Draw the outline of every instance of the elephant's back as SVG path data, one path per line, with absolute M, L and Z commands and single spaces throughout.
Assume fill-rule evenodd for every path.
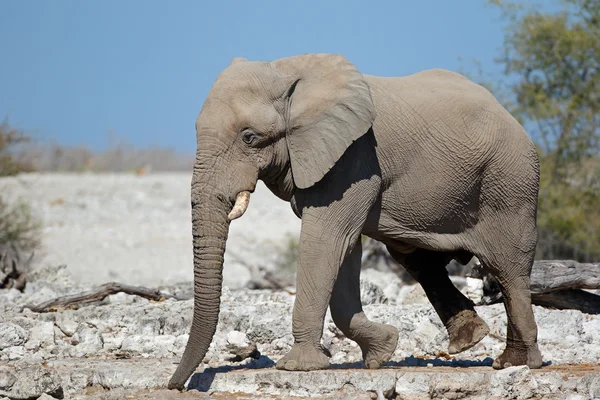
M 430 151 L 441 151 L 458 155 L 470 154 L 476 157 L 488 157 L 499 151 L 514 152 L 528 151 L 534 147 L 532 141 L 522 127 L 488 90 L 457 73 L 441 69 L 433 69 L 402 77 L 387 77 L 365 76 L 370 88 L 377 115 L 374 125 L 374 131 L 379 142 L 385 142 L 392 147 L 404 146 L 411 155 L 418 155 L 429 147 Z
M 482 208 L 497 208 L 502 205 L 517 210 L 526 195 L 528 210 L 535 205 L 538 174 L 535 147 L 522 127 L 487 90 L 458 74 L 442 70 L 431 70 L 401 78 L 366 77 L 377 113 L 373 128 L 383 177 L 382 210 L 383 222 L 376 230 L 402 232 L 403 237 L 420 238 L 424 233 L 449 234 L 455 235 L 469 230 L 479 223 Z

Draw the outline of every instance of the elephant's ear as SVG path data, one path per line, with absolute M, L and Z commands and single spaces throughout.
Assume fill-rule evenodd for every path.
M 368 131 L 372 125 L 376 115 L 369 88 L 361 73 L 342 55 L 310 54 L 277 60 L 272 63 L 274 68 L 296 78 L 290 90 L 286 111 L 288 122 L 288 133 L 286 137 L 290 156 L 292 173 L 295 185 L 299 188 L 307 188 L 321 180 L 340 158 L 349 146 Z

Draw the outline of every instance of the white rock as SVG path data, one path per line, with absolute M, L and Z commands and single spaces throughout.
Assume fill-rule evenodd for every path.
M 55 344 L 54 325 L 52 322 L 46 321 L 38 324 L 31 329 L 30 334 L 30 340 L 38 341 L 42 347 L 51 345 Z
M 361 301 L 363 305 L 376 304 L 385 304 L 389 302 L 383 291 L 381 287 L 367 280 L 361 279 L 360 281 Z
M 30 338 L 30 340 L 26 342 L 24 346 L 25 348 L 25 350 L 34 352 L 38 350 L 40 348 L 41 344 L 42 343 L 38 340 L 31 340 Z
M 22 344 L 26 341 L 28 337 L 28 333 L 21 327 L 17 325 L 10 323 L 0 323 L 0 350 L 2 350 L 14 346 L 18 346 Z
M 33 292 L 29 296 L 27 300 L 28 304 L 39 304 L 58 297 L 58 294 L 50 287 L 44 284 L 43 286 L 35 288 Z M 28 289 L 26 285 L 26 292 Z M 31 291 L 31 285 L 29 289 Z
M 17 380 L 16 376 L 10 371 L 6 370 L 0 370 L 0 391 L 9 391 Z
M 2 349 L 2 353 L 9 359 L 7 360 L 18 360 L 22 359 L 25 355 L 25 347 L 23 346 L 11 346 L 13 347 L 8 347 L 3 350 Z
M 0 299 L 4 300 L 8 302 L 14 302 L 21 298 L 23 296 L 22 292 L 14 288 L 9 288 L 11 289 L 4 289 L 0 291 Z
M 32 398 L 37 399 L 45 393 L 49 394 L 62 395 L 63 391 L 60 377 L 55 370 L 38 366 L 32 366 L 17 370 L 14 373 L 16 379 L 10 391 L 9 398 L 14 399 L 28 399 Z
M 244 347 L 249 345 L 250 343 L 245 333 L 237 331 L 232 331 L 227 334 L 227 343 L 232 346 L 240 347 Z
M 124 336 L 116 336 L 115 337 L 113 333 L 106 333 L 106 332 L 101 334 L 103 346 L 104 350 L 109 351 L 114 351 L 120 349 L 123 341 L 124 340 Z
M 65 335 L 70 336 L 74 335 L 80 322 L 74 321 L 73 317 L 75 313 L 70 310 L 68 310 L 57 314 L 55 324 L 62 330 Z
M 103 345 L 102 337 L 98 329 L 94 327 L 90 327 L 85 324 L 80 324 L 72 338 L 72 344 L 76 345 L 75 352 L 79 357 L 96 353 L 102 349 Z
M 495 396 L 505 396 L 510 398 L 525 399 L 533 397 L 538 385 L 528 366 L 514 366 L 498 371 L 494 374 L 490 383 L 490 393 Z
M 586 400 L 587 398 L 585 396 L 574 394 L 572 394 L 565 397 L 565 400 Z
M 467 297 L 471 300 L 476 304 L 480 303 L 483 296 L 483 280 L 469 277 L 466 277 L 466 291 Z

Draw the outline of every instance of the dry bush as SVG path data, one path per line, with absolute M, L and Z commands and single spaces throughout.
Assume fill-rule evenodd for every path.
M 6 119 L 0 125 L 0 176 L 8 176 L 15 175 L 21 172 L 28 172 L 32 170 L 32 165 L 20 157 L 20 149 L 27 143 L 29 143 L 30 139 L 23 131 L 11 128 Z
M 9 204 L 0 196 L 0 247 L 10 244 L 22 250 L 27 252 L 35 250 L 40 245 L 40 231 L 41 225 L 38 219 L 32 213 L 28 203 L 19 201 Z
M 173 149 L 156 146 L 142 147 L 137 147 L 109 133 L 109 146 L 103 150 L 93 150 L 85 146 L 66 146 L 53 143 L 29 143 L 21 148 L 20 157 L 32 164 L 35 170 L 43 172 L 134 172 L 142 174 L 152 171 L 164 172 L 169 171 L 181 171 L 192 172 L 194 157 L 193 152 L 187 153 L 178 152 Z
M 41 231 L 41 225 L 38 219 L 32 214 L 29 204 L 20 200 L 8 203 L 2 195 L 4 191 L 0 180 L 0 288 L 8 288 L 13 287 L 23 291 L 25 284 L 25 275 L 32 256 L 24 256 L 25 252 L 31 254 L 40 245 Z M 29 141 L 28 136 L 23 131 L 11 128 L 6 120 L 0 126 L 0 177 L 14 175 L 31 170 L 31 165 L 18 157 L 18 148 Z

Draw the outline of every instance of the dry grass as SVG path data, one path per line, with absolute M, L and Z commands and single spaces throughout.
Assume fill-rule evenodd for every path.
M 109 135 L 109 145 L 105 150 L 96 151 L 84 146 L 65 146 L 52 143 L 29 142 L 21 146 L 15 156 L 25 164 L 30 164 L 34 170 L 42 172 L 133 172 L 139 174 L 144 174 L 154 171 L 164 172 L 169 171 L 192 171 L 194 159 L 194 152 L 186 153 L 178 152 L 174 149 L 155 146 L 143 147 L 137 147 L 113 135 Z

